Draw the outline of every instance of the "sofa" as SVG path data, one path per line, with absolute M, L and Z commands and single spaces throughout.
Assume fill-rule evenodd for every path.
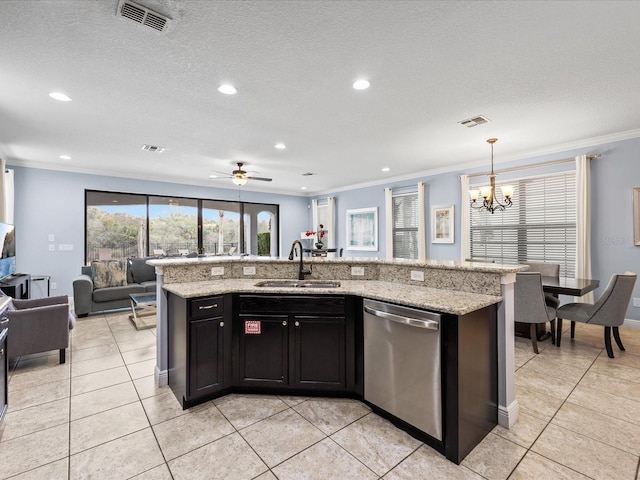
M 156 283 L 155 268 L 145 263 L 150 258 L 130 258 L 123 260 L 97 261 L 88 266 L 83 266 L 79 277 L 73 281 L 74 307 L 77 317 L 85 317 L 90 313 L 107 310 L 126 308 L 131 306 L 129 294 L 156 293 Z

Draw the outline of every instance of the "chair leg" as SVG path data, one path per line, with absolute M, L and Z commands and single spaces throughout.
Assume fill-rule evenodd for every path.
M 620 338 L 619 331 L 618 327 L 612 327 L 613 333 L 614 338 L 618 347 L 621 351 L 625 351 L 625 349 L 622 343 Z
M 571 339 L 574 339 L 575 335 L 575 329 L 576 323 L 575 321 L 571 321 L 571 336 L 570 334 Z
M 59 350 L 59 362 L 60 364 L 64 364 L 66 361 L 66 348 L 65 350 L 64 348 Z
M 605 326 L 604 329 L 604 340 L 607 353 L 609 358 L 614 358 L 611 342 L 611 327 Z
M 556 320 L 555 318 L 551 320 L 550 319 L 551 329 L 551 334 L 552 344 L 556 345 Z
M 556 338 L 556 343 L 557 347 L 560 347 L 561 342 L 562 328 L 562 318 L 557 317 L 557 321 Z
M 537 324 L 531 322 L 530 327 L 530 335 L 532 343 L 534 353 L 538 354 L 539 352 L 537 344 Z

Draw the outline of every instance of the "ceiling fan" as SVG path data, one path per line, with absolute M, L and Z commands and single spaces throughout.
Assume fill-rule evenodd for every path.
M 220 177 L 216 175 L 210 175 L 210 178 L 231 178 L 233 183 L 239 186 L 245 185 L 248 180 L 253 180 L 271 182 L 272 180 L 271 178 L 261 177 L 249 176 L 247 171 L 243 170 L 244 162 L 237 162 L 238 168 L 232 171 L 231 176 Z

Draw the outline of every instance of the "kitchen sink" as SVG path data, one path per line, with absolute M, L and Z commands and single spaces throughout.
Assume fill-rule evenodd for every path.
M 261 287 L 290 288 L 336 288 L 340 287 L 340 282 L 334 281 L 310 281 L 298 280 L 300 281 L 292 280 L 267 280 L 255 284 L 255 286 Z

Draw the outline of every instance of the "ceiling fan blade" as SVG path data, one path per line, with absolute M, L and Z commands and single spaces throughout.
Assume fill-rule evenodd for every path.
M 246 178 L 250 180 L 254 180 L 270 182 L 273 180 L 271 178 L 259 177 L 247 176 Z

